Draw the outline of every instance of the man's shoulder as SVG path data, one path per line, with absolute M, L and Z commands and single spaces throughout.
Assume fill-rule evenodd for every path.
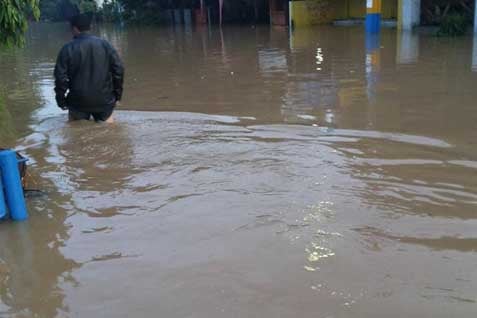
M 100 37 L 92 35 L 88 35 L 87 37 L 81 37 L 79 38 L 77 37 L 73 39 L 65 44 L 64 45 L 61 51 L 66 52 L 71 51 L 75 51 L 79 49 L 84 46 L 89 46 L 93 45 L 95 47 L 103 47 L 109 50 L 112 48 L 111 44 L 106 40 Z
M 60 53 L 62 52 L 66 52 L 71 49 L 71 48 L 74 44 L 74 39 L 64 44 L 60 51 Z
M 109 41 L 105 39 L 100 37 L 95 37 L 99 40 L 97 41 L 101 41 L 103 45 L 108 46 L 106 47 L 111 47 L 111 45 Z
M 75 40 L 74 38 L 70 40 L 63 45 L 63 48 L 67 48 L 70 47 L 75 44 L 76 38 Z
M 88 35 L 87 39 L 93 41 L 97 41 L 101 42 L 105 40 L 104 39 L 98 36 L 94 35 Z
M 111 45 L 107 40 L 102 38 L 98 36 L 90 35 L 89 37 L 88 35 L 88 40 L 95 43 L 105 47 L 111 47 Z

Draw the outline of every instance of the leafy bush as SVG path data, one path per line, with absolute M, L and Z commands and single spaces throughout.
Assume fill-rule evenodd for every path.
M 444 17 L 439 25 L 439 29 L 437 33 L 438 36 L 458 36 L 465 35 L 470 24 L 470 23 L 467 17 L 461 14 L 456 13 L 452 13 Z

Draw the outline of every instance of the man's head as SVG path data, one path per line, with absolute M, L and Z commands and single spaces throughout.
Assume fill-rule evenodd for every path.
M 75 36 L 79 34 L 90 30 L 91 28 L 92 16 L 89 14 L 80 14 L 71 18 L 71 22 L 70 20 L 72 31 Z

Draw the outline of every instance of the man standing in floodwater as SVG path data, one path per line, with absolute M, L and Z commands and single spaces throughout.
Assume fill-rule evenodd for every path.
M 71 18 L 71 27 L 74 39 L 63 47 L 58 56 L 54 72 L 56 99 L 58 105 L 61 109 L 69 111 L 69 121 L 88 120 L 93 117 L 96 122 L 113 122 L 113 112 L 116 105 L 121 99 L 123 90 L 124 67 L 115 49 L 107 41 L 89 34 L 93 15 L 81 14 Z

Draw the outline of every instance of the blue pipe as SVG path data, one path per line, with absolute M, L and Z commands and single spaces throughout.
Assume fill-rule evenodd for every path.
M 10 150 L 0 151 L 0 169 L 2 173 L 2 180 L 4 185 L 6 201 L 12 219 L 16 221 L 26 220 L 28 217 L 23 191 L 20 174 L 18 168 L 18 160 L 15 152 Z
M 367 33 L 378 33 L 380 32 L 381 22 L 381 14 L 379 13 L 368 13 L 366 16 L 365 24 L 365 28 Z
M 2 174 L 0 170 L 0 219 L 6 218 L 5 217 L 7 213 L 7 209 L 5 201 L 3 184 L 2 181 L 2 177 L 1 179 Z
M 381 45 L 380 44 L 380 34 L 378 33 L 366 33 L 365 42 L 366 49 L 366 53 L 369 54 L 373 53 L 379 50 Z

